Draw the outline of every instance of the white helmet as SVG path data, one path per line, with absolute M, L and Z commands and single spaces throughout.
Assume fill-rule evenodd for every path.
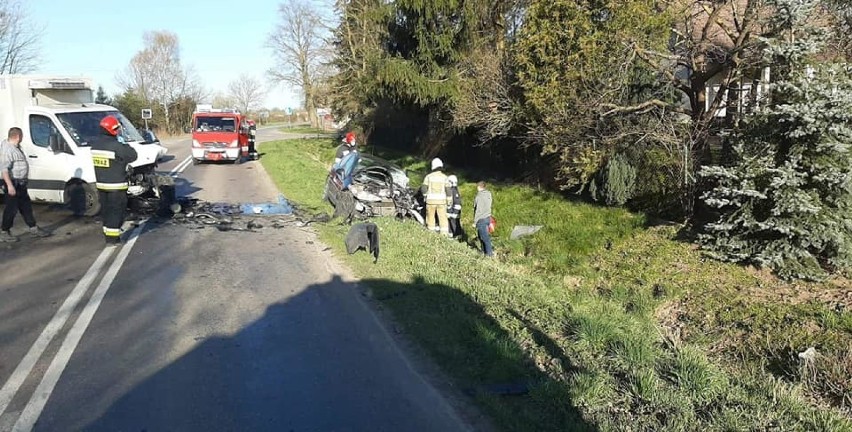
M 431 163 L 431 169 L 434 170 L 438 169 L 439 168 L 443 168 L 443 163 L 441 159 L 439 158 L 434 158 Z
M 458 186 L 458 179 L 456 175 L 449 175 L 448 178 L 448 182 L 450 186 Z

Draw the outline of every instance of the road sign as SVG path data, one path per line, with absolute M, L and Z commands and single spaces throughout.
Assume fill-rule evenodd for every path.
M 152 118 L 152 110 L 150 109 L 142 109 L 141 111 L 142 115 L 142 119 L 147 120 Z

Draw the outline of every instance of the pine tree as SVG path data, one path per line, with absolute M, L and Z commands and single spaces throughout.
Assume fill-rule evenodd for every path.
M 754 115 L 746 118 L 733 138 L 733 159 L 729 165 L 705 167 L 701 174 L 715 186 L 702 196 L 707 204 L 719 210 L 720 219 L 706 225 L 700 241 L 712 256 L 723 260 L 768 267 L 784 278 L 822 279 L 828 272 L 848 270 L 852 267 L 852 124 L 852 78 L 847 66 L 813 63 L 827 35 L 813 24 L 812 15 L 819 3 L 815 0 L 774 0 L 767 2 L 777 10 L 771 21 L 773 38 L 765 39 L 765 65 L 771 65 L 772 83 L 768 85 L 768 98 Z
M 102 86 L 98 86 L 95 102 L 99 104 L 105 104 L 109 105 L 110 103 L 110 99 L 107 95 L 103 87 Z

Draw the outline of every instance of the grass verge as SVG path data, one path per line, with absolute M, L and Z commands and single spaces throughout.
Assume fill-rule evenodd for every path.
M 303 125 L 293 126 L 289 126 L 285 124 L 280 130 L 285 133 L 302 134 L 324 134 L 333 133 L 333 131 L 329 131 L 318 128 L 314 128 L 310 126 Z
M 852 292 L 844 280 L 825 284 L 786 284 L 758 271 L 705 259 L 692 245 L 677 241 L 676 227 L 646 228 L 644 218 L 624 211 L 569 202 L 556 195 L 516 185 L 493 185 L 498 226 L 495 238 L 500 260 L 485 260 L 467 245 L 442 239 L 414 224 L 385 219 L 375 220 L 382 232 L 382 256 L 377 265 L 365 254 L 346 255 L 341 241 L 348 228 L 334 224 L 320 226 L 320 234 L 371 288 L 374 298 L 392 312 L 402 329 L 423 347 L 468 392 L 504 431 L 582 430 L 852 430 L 852 354 Z M 328 210 L 321 200 L 323 181 L 336 144 L 328 140 L 295 140 L 264 144 L 264 165 L 284 195 L 314 211 Z M 409 156 L 374 150 L 381 156 L 418 173 L 412 180 L 418 183 L 426 163 Z M 465 225 L 470 230 L 474 179 L 457 172 L 464 183 Z M 521 240 L 508 240 L 511 227 L 517 224 L 544 225 L 543 231 Z M 798 355 L 813 347 L 815 354 Z

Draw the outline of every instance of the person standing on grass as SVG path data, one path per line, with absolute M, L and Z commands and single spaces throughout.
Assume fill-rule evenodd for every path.
M 29 169 L 28 161 L 20 147 L 23 134 L 20 128 L 14 127 L 8 130 L 7 139 L 0 143 L 0 170 L 2 170 L 2 184 L 5 194 L 5 208 L 3 214 L 0 235 L 0 242 L 17 242 L 18 238 L 13 236 L 10 231 L 17 213 L 20 212 L 25 222 L 29 227 L 30 234 L 37 237 L 45 237 L 50 234 L 38 227 L 34 218 L 31 200 L 27 188 Z
M 425 177 L 421 186 L 421 192 L 426 198 L 427 215 L 426 220 L 428 229 L 438 232 L 447 237 L 450 237 L 449 224 L 447 214 L 448 206 L 448 202 L 451 202 L 450 189 L 448 182 L 448 176 L 442 172 L 443 166 L 443 162 L 438 158 L 433 158 L 431 165 L 431 172 Z M 438 223 L 436 227 L 436 216 Z
M 454 175 L 448 175 L 448 182 L 450 189 L 450 196 L 448 200 L 448 221 L 451 235 L 453 238 L 462 237 L 463 239 L 464 233 L 460 220 L 462 207 L 462 201 L 458 187 L 458 178 Z
M 492 195 L 490 191 L 486 189 L 487 185 L 483 180 L 477 183 L 478 192 L 475 198 L 474 205 L 474 217 L 475 225 L 479 239 L 482 245 L 484 255 L 488 257 L 493 257 L 493 249 L 491 241 L 491 237 L 488 228 L 491 220 L 492 212 Z

